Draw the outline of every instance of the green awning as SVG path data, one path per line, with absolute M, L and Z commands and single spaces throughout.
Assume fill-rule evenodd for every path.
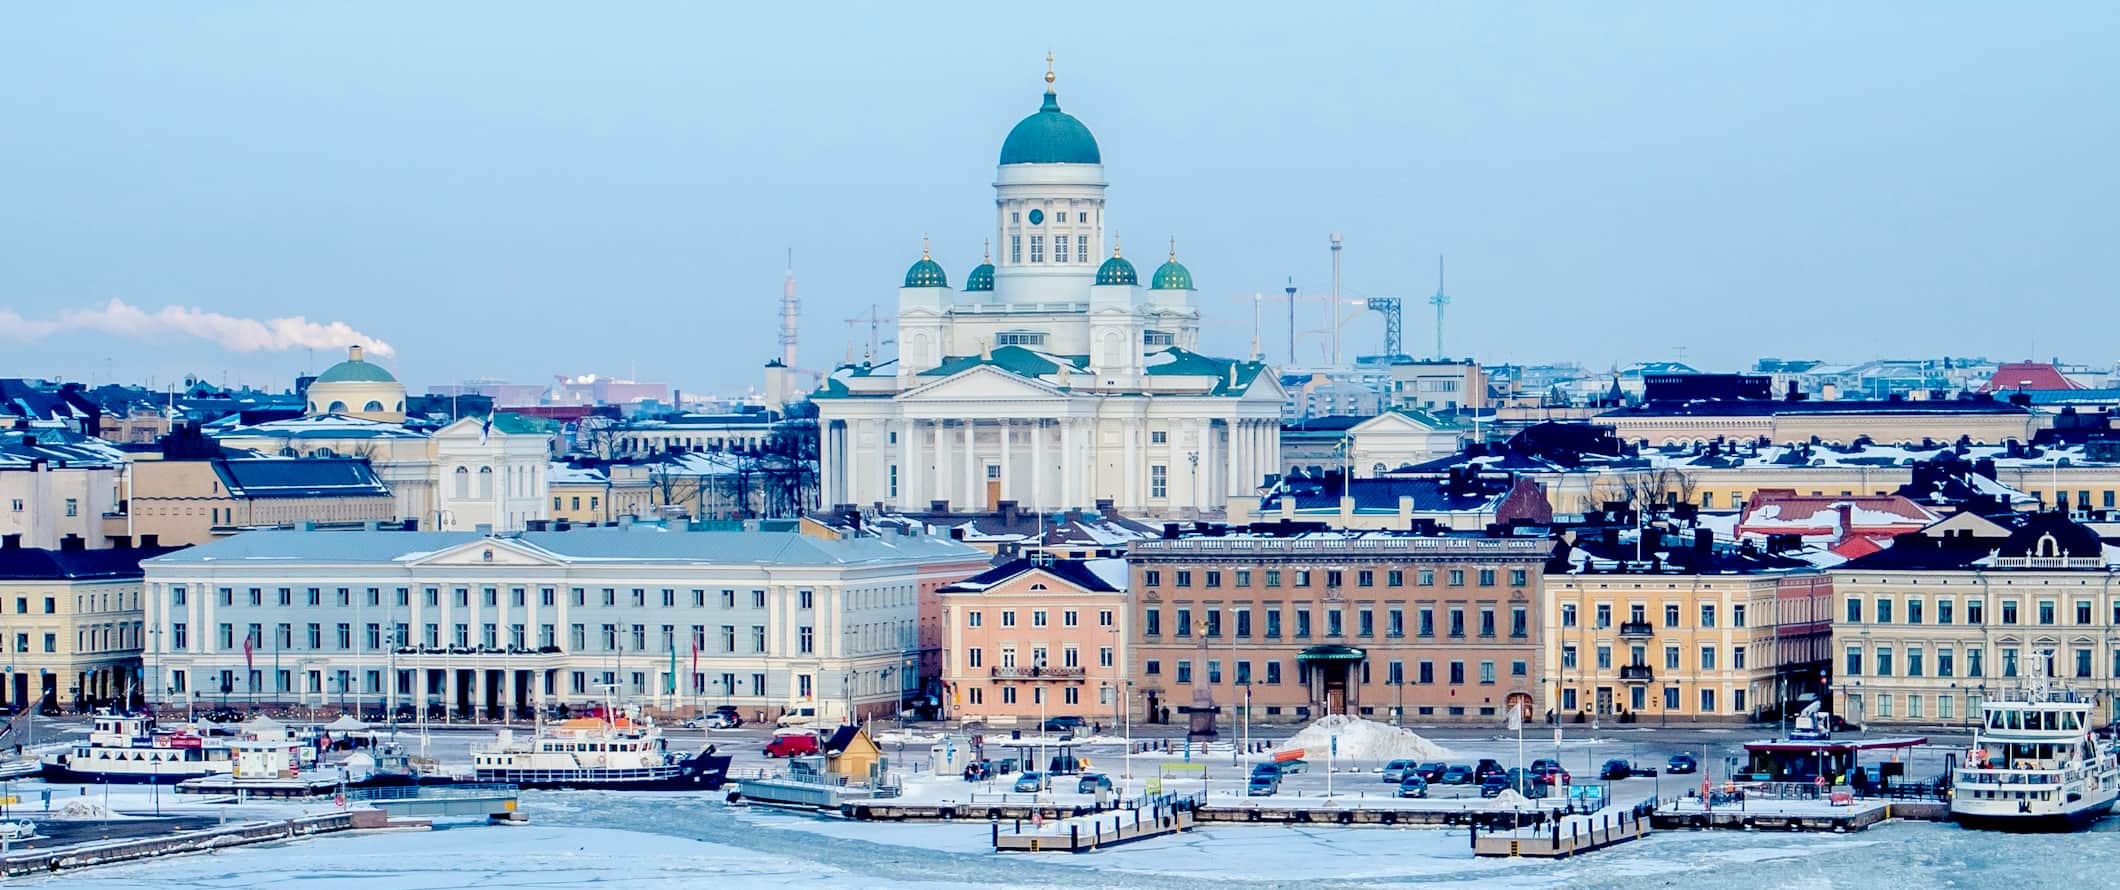
M 1308 647 L 1298 654 L 1298 660 L 1309 661 L 1358 661 L 1364 659 L 1367 654 L 1360 648 L 1342 644 L 1325 644 Z

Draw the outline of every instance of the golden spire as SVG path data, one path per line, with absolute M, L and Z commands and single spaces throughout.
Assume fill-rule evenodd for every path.
M 928 235 L 923 232 L 923 262 L 930 259 L 929 251 Z
M 1113 257 L 1117 258 L 1121 256 L 1120 247 L 1120 239 L 1116 234 L 1114 237 L 1114 246 Z
M 1169 261 L 1175 262 L 1175 239 L 1173 235 L 1170 239 Z
M 1048 70 L 1045 75 L 1045 80 L 1047 84 L 1047 93 L 1053 93 L 1053 85 L 1056 79 L 1053 67 L 1054 56 L 1049 50 L 1045 58 L 1048 64 Z

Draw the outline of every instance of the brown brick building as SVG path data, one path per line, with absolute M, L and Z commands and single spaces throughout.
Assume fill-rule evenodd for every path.
M 1542 669 L 1538 611 L 1543 565 L 1554 546 L 1549 539 L 1374 531 L 1295 531 L 1284 533 L 1233 530 L 1226 533 L 1140 541 L 1131 548 L 1130 703 L 1138 720 L 1175 720 L 1196 702 L 1221 708 L 1217 720 L 1226 732 L 1248 699 L 1253 722 L 1300 721 L 1336 712 L 1402 722 L 1504 720 L 1508 704 L 1537 714 Z

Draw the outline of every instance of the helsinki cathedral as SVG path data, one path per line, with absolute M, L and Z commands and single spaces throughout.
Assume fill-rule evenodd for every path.
M 1061 109 L 1050 65 L 1038 109 L 1011 128 L 1002 142 L 995 181 L 994 221 L 985 259 L 955 279 L 925 244 L 898 291 L 896 359 L 841 367 L 811 396 L 820 410 L 822 504 L 926 511 L 943 502 L 954 512 L 992 511 L 1011 501 L 1024 513 L 1109 504 L 1129 516 L 1186 518 L 1220 513 L 1231 498 L 1250 497 L 1278 464 L 1282 393 L 1274 373 L 1261 362 L 1208 356 L 1198 352 L 1200 315 L 1193 277 L 1174 250 L 1144 280 L 1108 229 L 1105 181 L 1099 145 L 1086 125 Z

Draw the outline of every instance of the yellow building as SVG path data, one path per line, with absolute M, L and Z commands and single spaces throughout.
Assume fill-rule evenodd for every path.
M 139 682 L 143 624 L 141 559 L 173 552 L 176 547 L 85 549 L 77 540 L 62 549 L 24 548 L 14 534 L 0 541 L 0 647 L 4 647 L 8 669 L 0 678 L 0 707 L 17 708 L 37 702 L 63 708 L 108 703 L 128 694 L 145 696 Z
M 114 534 L 156 538 L 160 543 L 175 545 L 200 544 L 250 528 L 289 527 L 306 521 L 320 525 L 355 525 L 398 520 L 396 499 L 364 458 L 216 458 L 203 460 L 145 460 L 133 462 L 129 476 L 129 514 L 116 518 Z
M 1800 560 L 1715 546 L 1711 535 L 1666 545 L 1651 528 L 1638 553 L 1631 527 L 1625 535 L 1584 533 L 1559 551 L 1544 578 L 1544 643 L 1549 675 L 1543 679 L 1563 719 L 1638 720 L 1745 720 L 1819 688 L 1825 663 L 1830 586 L 1823 574 Z

